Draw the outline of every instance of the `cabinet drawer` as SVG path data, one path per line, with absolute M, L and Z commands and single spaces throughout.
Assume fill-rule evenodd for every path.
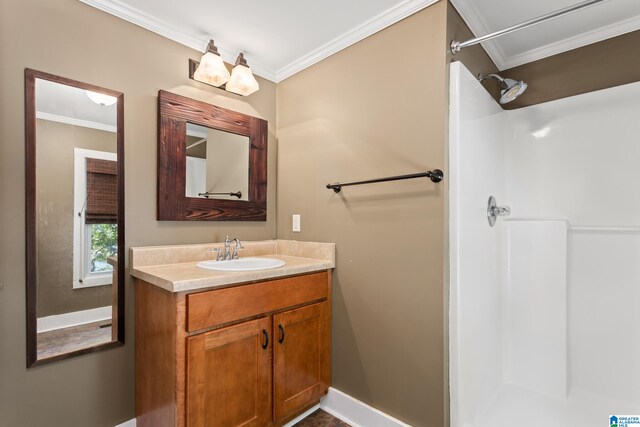
M 321 299 L 328 298 L 328 278 L 327 271 L 323 272 L 222 289 L 192 294 L 187 295 L 187 331 L 190 332 L 254 316 Z

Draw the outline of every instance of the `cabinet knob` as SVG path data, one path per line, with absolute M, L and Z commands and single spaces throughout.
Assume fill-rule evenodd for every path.
M 265 349 L 268 347 L 269 339 L 268 333 L 264 328 L 262 332 L 265 340 L 263 345 L 262 346 L 263 349 Z
M 284 341 L 285 337 L 285 333 L 284 328 L 281 323 L 280 325 L 279 323 L 278 327 L 280 332 L 280 337 L 278 341 L 281 345 Z

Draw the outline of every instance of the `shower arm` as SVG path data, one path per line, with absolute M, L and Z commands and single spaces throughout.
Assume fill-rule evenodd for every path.
M 501 88 L 506 88 L 505 79 L 497 74 L 491 74 L 485 75 L 479 74 L 478 77 L 478 81 L 481 82 L 489 78 L 492 78 L 496 80 L 500 83 Z
M 503 35 L 511 33 L 555 18 L 575 12 L 580 10 L 609 0 L 589 0 L 546 14 L 538 17 L 509 27 L 486 35 L 462 42 L 456 41 L 452 41 L 450 45 L 451 52 L 455 54 L 459 52 L 463 49 Z

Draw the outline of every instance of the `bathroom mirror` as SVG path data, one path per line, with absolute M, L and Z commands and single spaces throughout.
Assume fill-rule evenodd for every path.
M 38 365 L 121 345 L 124 341 L 124 266 L 118 263 L 124 259 L 124 172 L 123 93 L 30 69 L 25 69 L 26 175 L 27 367 Z
M 186 197 L 198 197 L 210 199 L 241 200 L 248 201 L 249 167 L 249 137 L 193 124 L 187 122 L 186 131 Z
M 157 220 L 218 220 L 241 221 L 266 221 L 267 165 L 267 141 L 268 123 L 264 120 L 164 91 L 158 93 L 159 122 L 158 145 L 158 175 Z

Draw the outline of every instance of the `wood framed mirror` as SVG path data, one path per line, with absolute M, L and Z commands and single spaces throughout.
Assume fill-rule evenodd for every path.
M 189 220 L 266 221 L 267 197 L 267 139 L 268 121 L 160 90 L 158 94 L 158 169 L 157 220 Z
M 25 69 L 26 220 L 27 368 L 124 344 L 124 264 L 118 266 L 125 258 L 124 245 L 124 96 L 120 92 L 35 70 Z

